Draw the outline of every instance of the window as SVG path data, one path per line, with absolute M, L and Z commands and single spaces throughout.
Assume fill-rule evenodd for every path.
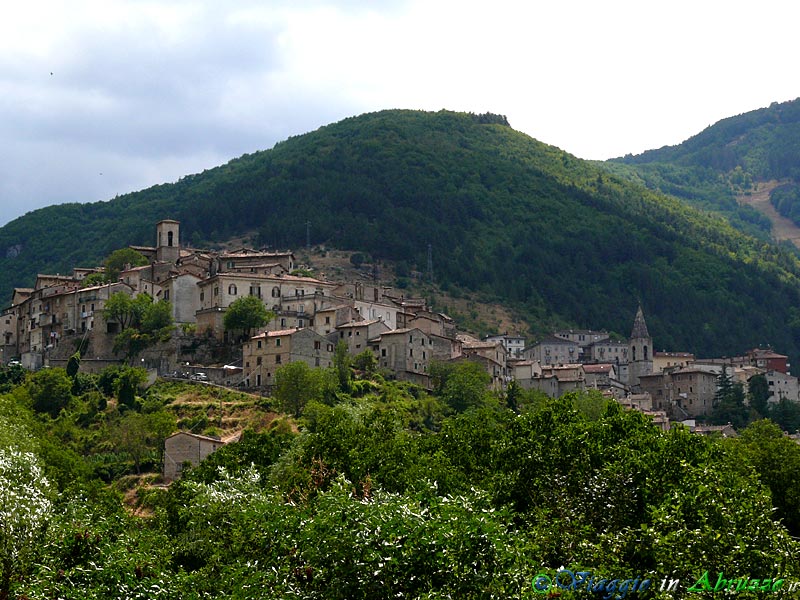
M 257 348 L 260 349 L 262 348 L 262 342 L 263 341 L 259 340 L 257 342 Z
M 280 347 L 281 345 L 281 338 L 277 338 L 276 341 L 276 347 Z
M 174 234 L 172 231 L 168 231 L 167 238 L 168 236 L 168 246 L 173 246 L 173 240 Z
M 304 327 L 304 321 L 303 319 L 299 319 L 298 322 L 298 327 Z
M 314 344 L 314 349 L 316 350 L 320 350 L 321 348 L 321 342 L 319 341 L 315 341 Z
M 219 295 L 219 289 L 216 285 L 213 289 L 213 294 L 215 297 Z
M 280 354 L 276 354 L 278 355 L 275 355 L 275 362 L 276 364 L 280 364 L 282 363 L 282 359 Z
M 225 268 L 227 269 L 231 269 L 235 266 L 232 260 L 229 260 L 229 261 L 225 263 Z
M 285 328 L 286 324 L 286 320 L 285 318 L 281 318 L 280 323 L 281 323 L 281 327 Z
M 325 325 L 330 324 L 330 316 L 326 316 L 325 319 Z
M 259 366 L 262 364 L 262 357 L 258 356 L 256 361 L 256 365 Z
M 327 351 L 332 352 L 333 352 L 334 348 L 332 344 L 328 344 L 327 347 Z
M 387 356 L 386 349 L 384 348 L 382 349 L 381 350 L 381 355 L 382 357 L 386 357 Z
M 250 288 L 249 293 L 251 296 L 255 296 L 259 298 L 262 298 L 261 289 L 259 285 L 251 285 Z
M 228 294 L 231 295 L 237 295 L 237 288 L 235 284 L 230 284 L 228 290 Z
M 278 297 L 280 297 L 280 288 L 276 286 L 277 287 L 273 287 L 272 292 L 271 294 L 273 298 Z
M 203 302 L 204 300 L 204 291 L 201 291 L 200 294 L 200 301 Z

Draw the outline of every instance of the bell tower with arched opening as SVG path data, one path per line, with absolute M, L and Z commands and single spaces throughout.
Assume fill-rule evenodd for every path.
M 647 328 L 641 305 L 640 304 L 636 314 L 629 342 L 629 356 L 628 383 L 631 388 L 639 385 L 639 376 L 653 373 L 653 343 Z
M 179 222 L 174 220 L 163 220 L 157 223 L 156 262 L 164 262 L 177 263 L 180 255 L 179 236 Z

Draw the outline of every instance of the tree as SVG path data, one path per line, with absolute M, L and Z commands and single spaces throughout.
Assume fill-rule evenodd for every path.
M 234 301 L 228 308 L 225 313 L 223 320 L 223 324 L 226 331 L 236 331 L 241 332 L 248 337 L 253 330 L 264 326 L 274 317 L 274 313 L 268 311 L 262 301 L 257 296 L 245 296 Z
M 64 369 L 55 368 L 41 370 L 31 375 L 28 384 L 28 391 L 33 402 L 33 408 L 39 412 L 46 413 L 55 418 L 63 408 L 67 406 L 72 397 L 72 382 Z
M 727 368 L 724 364 L 722 372 L 718 377 L 717 390 L 714 398 L 711 419 L 711 423 L 722 425 L 729 423 L 737 429 L 743 428 L 751 421 L 749 408 L 744 404 L 745 396 L 743 385 L 738 382 L 733 382 L 727 372 Z
M 134 407 L 136 393 L 139 388 L 147 379 L 147 373 L 143 368 L 137 367 L 125 367 L 119 371 L 113 385 L 115 393 L 120 404 L 129 407 Z
M 165 438 L 176 429 L 176 419 L 173 415 L 165 411 L 159 411 L 154 413 L 146 414 L 130 412 L 123 416 L 113 434 L 114 441 L 118 449 L 130 455 L 133 460 L 137 474 L 141 472 L 141 464 L 144 458 L 151 452 L 159 452 L 163 447 Z
M 748 380 L 748 395 L 750 407 L 757 411 L 762 418 L 768 417 L 768 400 L 770 393 L 767 379 L 765 374 L 759 374 L 752 377 Z
M 66 374 L 74 380 L 78 373 L 80 365 L 80 361 L 81 357 L 79 352 L 75 352 L 68 360 L 66 368 Z
M 128 265 L 133 266 L 142 266 L 148 264 L 148 260 L 140 253 L 130 248 L 124 248 L 113 251 L 105 260 L 104 263 L 106 281 L 112 283 L 118 280 L 120 271 Z
M 104 315 L 106 319 L 114 319 L 120 322 L 123 330 L 114 338 L 113 352 L 117 354 L 124 353 L 128 359 L 132 359 L 147 347 L 161 341 L 166 341 L 172 329 L 173 324 L 171 303 L 165 300 L 154 303 L 148 294 L 140 294 L 133 298 L 122 292 L 112 294 L 104 309 Z
M 335 347 L 334 358 L 334 368 L 338 379 L 340 391 L 350 392 L 351 368 L 352 361 L 347 344 L 344 340 L 340 340 Z
M 293 414 L 296 418 L 300 416 L 307 402 L 312 401 L 322 401 L 327 388 L 331 385 L 326 371 L 312 368 L 302 361 L 295 361 L 280 367 L 275 374 L 275 385 L 274 396 L 281 404 L 285 412 Z
M 108 283 L 108 281 L 104 272 L 96 272 L 88 275 L 81 280 L 81 288 L 91 287 Z
M 377 369 L 378 364 L 374 353 L 368 349 L 355 356 L 352 360 L 352 366 L 356 369 L 364 372 L 368 374 L 374 373 Z
M 461 412 L 471 408 L 479 407 L 485 404 L 489 397 L 487 388 L 492 379 L 481 364 L 469 361 L 465 361 L 456 365 L 448 375 L 442 391 L 442 398 L 454 411 Z
M 172 316 L 172 306 L 170 302 L 162 299 L 158 302 L 152 303 L 145 307 L 141 317 L 141 331 L 148 334 L 158 334 L 166 330 L 171 330 L 174 323 Z
M 103 311 L 103 316 L 106 321 L 114 320 L 120 323 L 121 330 L 124 330 L 130 327 L 138 327 L 147 307 L 152 303 L 152 299 L 146 294 L 139 294 L 134 298 L 124 292 L 119 291 L 112 294 L 106 302 Z

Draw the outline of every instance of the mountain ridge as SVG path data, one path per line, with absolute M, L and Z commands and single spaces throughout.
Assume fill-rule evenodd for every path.
M 13 285 L 29 284 L 36 270 L 64 270 L 88 261 L 98 261 L 116 247 L 149 242 L 152 223 L 165 218 L 179 219 L 190 243 L 218 242 L 256 227 L 260 245 L 284 248 L 303 245 L 310 230 L 311 243 L 366 252 L 380 261 L 394 261 L 404 268 L 424 271 L 430 244 L 438 286 L 445 291 L 471 290 L 518 310 L 537 331 L 567 325 L 625 332 L 639 302 L 643 303 L 657 347 L 706 354 L 731 354 L 765 341 L 789 354 L 800 354 L 800 318 L 790 310 L 800 299 L 800 262 L 792 253 L 740 234 L 721 218 L 693 211 L 680 201 L 633 184 L 595 165 L 511 129 L 504 118 L 464 113 L 391 110 L 352 117 L 276 144 L 272 149 L 249 154 L 199 174 L 100 203 L 51 207 L 30 213 L 0 229 L 0 277 L 7 295 Z

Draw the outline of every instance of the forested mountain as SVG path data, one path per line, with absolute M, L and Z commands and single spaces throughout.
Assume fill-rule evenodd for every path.
M 430 243 L 436 280 L 443 289 L 469 289 L 518 309 L 534 327 L 570 324 L 627 333 L 638 302 L 642 302 L 657 349 L 687 350 L 703 355 L 736 353 L 756 344 L 769 343 L 781 351 L 800 356 L 800 316 L 798 312 L 800 263 L 793 253 L 743 235 L 723 220 L 693 211 L 683 203 L 610 174 L 606 168 L 579 159 L 513 130 L 503 117 L 446 112 L 386 111 L 351 118 L 275 145 L 273 149 L 244 156 L 212 170 L 101 203 L 57 206 L 32 212 L 0 229 L 0 291 L 9 299 L 12 286 L 30 285 L 37 271 L 65 271 L 75 265 L 94 264 L 112 249 L 128 244 L 152 244 L 153 223 L 166 217 L 180 220 L 186 241 L 199 245 L 258 228 L 261 244 L 285 248 L 304 245 L 309 222 L 312 242 L 369 253 L 380 260 L 400 261 L 424 270 Z
M 607 163 L 613 172 L 641 182 L 654 189 L 683 198 L 698 207 L 723 213 L 739 228 L 758 235 L 769 230 L 769 222 L 750 207 L 737 205 L 734 194 L 751 192 L 759 183 L 770 181 L 785 182 L 778 199 L 773 198 L 773 203 L 782 215 L 792 218 L 795 212 L 800 223 L 800 194 L 794 184 L 800 179 L 800 98 L 721 120 L 681 144 L 648 151 L 636 156 L 628 155 Z

